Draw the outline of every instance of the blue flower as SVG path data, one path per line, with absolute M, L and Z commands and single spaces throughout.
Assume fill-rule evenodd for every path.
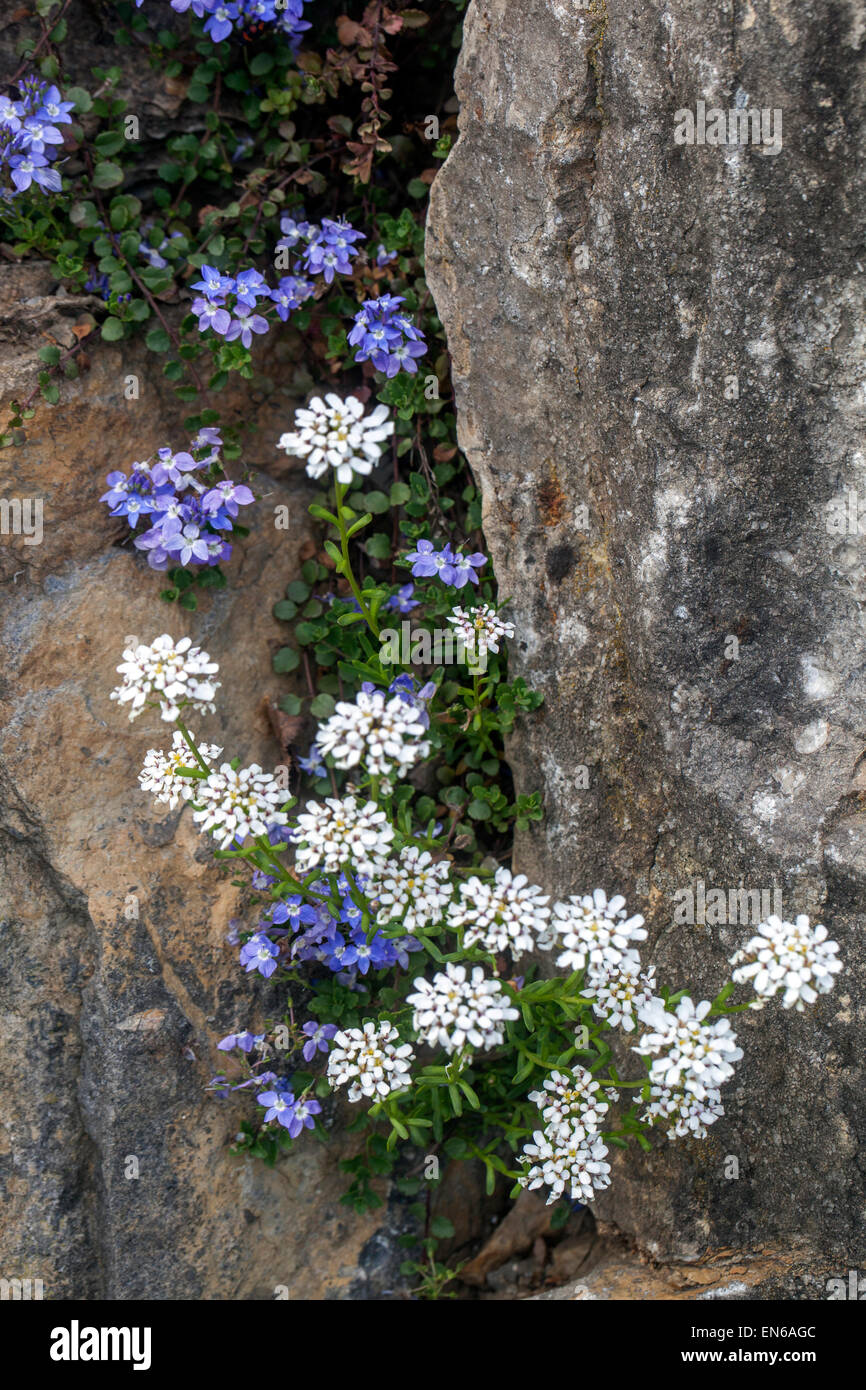
M 327 769 L 317 746 L 314 741 L 310 746 L 307 757 L 297 759 L 299 768 L 310 777 L 321 777 L 327 775 Z
M 214 42 L 218 42 L 228 37 L 231 33 L 239 13 L 237 5 L 233 4 L 219 4 L 205 23 L 204 28 Z
M 272 942 L 264 933 L 257 932 L 241 947 L 240 956 L 240 963 L 245 966 L 247 973 L 256 970 L 265 978 L 269 978 L 277 968 L 277 958 L 279 954 L 279 947 Z
M 424 355 L 427 349 L 422 333 L 403 315 L 397 311 L 404 302 L 403 297 L 386 294 L 364 302 L 354 317 L 354 326 L 348 334 L 348 344 L 358 348 L 354 359 L 358 364 L 371 359 L 375 368 L 391 378 L 402 369 L 410 373 L 418 372 L 415 358 Z
M 430 577 L 438 575 L 442 582 L 457 588 L 462 588 L 469 582 L 478 585 L 478 577 L 474 570 L 484 567 L 487 557 L 480 553 L 475 553 L 467 557 L 460 552 L 452 551 L 450 544 L 446 543 L 440 551 L 436 550 L 432 542 L 428 540 L 420 540 L 415 551 L 409 553 L 405 558 L 412 566 L 413 577 Z
M 404 614 L 419 606 L 419 601 L 413 599 L 414 585 L 410 582 L 400 588 L 396 594 L 389 597 L 382 606 L 385 611 L 394 611 Z
M 191 285 L 192 289 L 201 290 L 203 295 L 213 301 L 222 301 L 227 295 L 235 290 L 235 282 L 231 277 L 223 276 L 219 270 L 203 264 L 200 271 L 201 279 Z
M 248 1031 L 229 1034 L 217 1043 L 218 1049 L 228 1051 L 238 1049 L 247 1054 L 260 1045 L 265 1041 L 265 1034 L 255 1035 Z
M 305 1060 L 309 1062 L 315 1058 L 317 1051 L 327 1053 L 329 1049 L 329 1043 L 338 1030 L 336 1026 L 331 1024 L 321 1025 L 313 1019 L 303 1025 L 303 1033 L 307 1035 L 307 1041 L 303 1044 L 302 1054 Z
M 288 1130 L 294 1118 L 294 1094 L 289 1091 L 274 1091 L 261 1092 L 256 1098 L 259 1104 L 266 1107 L 266 1113 L 264 1119 L 266 1123 L 275 1119 Z

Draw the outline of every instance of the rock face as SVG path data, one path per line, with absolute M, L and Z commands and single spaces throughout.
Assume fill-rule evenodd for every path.
M 0 1270 L 6 1279 L 42 1279 L 46 1299 L 171 1299 L 307 1297 L 366 1297 L 376 1285 L 380 1216 L 357 1217 L 337 1202 L 347 1182 L 337 1167 L 346 1141 L 303 1146 L 272 1169 L 230 1156 L 228 1145 L 250 1107 L 241 1097 L 220 1102 L 202 1089 L 226 1060 L 214 1043 L 229 1030 L 261 1022 L 278 1000 L 243 976 L 224 937 L 242 899 L 185 812 L 156 808 L 136 783 L 144 752 L 170 738 L 159 719 L 144 715 L 132 725 L 109 697 L 125 637 L 151 638 L 161 631 L 191 635 L 221 663 L 218 713 L 193 723 L 194 731 L 244 758 L 272 768 L 284 758 L 258 712 L 263 697 L 281 693 L 268 650 L 283 643 L 271 606 L 297 572 L 299 546 L 306 537 L 306 481 L 254 474 L 259 497 L 251 530 L 228 565 L 229 588 L 204 599 L 194 615 L 159 603 L 160 578 L 114 541 L 122 532 L 99 502 L 106 472 L 169 442 L 181 448 L 183 408 L 142 354 L 101 344 L 58 410 L 42 407 L 28 424 L 26 444 L 0 452 L 0 497 L 43 499 L 42 536 L 0 535 L 3 584 L 2 761 L 0 996 L 3 1114 L 0 1130 Z M 39 327 L 62 336 L 64 317 L 39 266 L 1 272 L 6 340 L 0 344 L 1 414 L 10 396 L 29 390 Z M 277 434 L 261 411 L 260 460 L 269 458 Z M 273 507 L 289 507 L 290 530 L 274 529 Z M 127 374 L 140 376 L 140 399 L 124 399 Z
M 646 951 L 667 981 L 712 997 L 727 975 L 726 957 L 751 932 L 731 889 L 780 890 L 783 915 L 804 912 L 830 925 L 847 963 L 834 991 L 803 1017 L 771 1008 L 738 1021 L 746 1056 L 725 1095 L 727 1115 L 704 1144 L 659 1142 L 650 1155 L 621 1157 L 601 1212 L 659 1257 L 691 1258 L 713 1246 L 749 1248 L 770 1241 L 826 1253 L 842 1272 L 864 1262 L 863 1089 L 866 700 L 862 672 L 865 543 L 856 514 L 865 499 L 861 152 L 866 11 L 861 1 L 784 0 L 728 7 L 706 0 L 472 1 L 459 66 L 460 138 L 432 189 L 427 271 L 453 356 L 461 442 L 484 493 L 486 538 L 519 635 L 511 645 L 513 669 L 545 693 L 545 706 L 516 736 L 510 751 L 521 791 L 544 786 L 547 820 L 519 843 L 518 866 L 558 894 L 600 886 L 623 892 L 651 927 Z M 727 920 L 679 924 L 676 910 L 698 883 L 725 890 Z M 763 128 L 740 129 L 747 111 L 766 111 Z

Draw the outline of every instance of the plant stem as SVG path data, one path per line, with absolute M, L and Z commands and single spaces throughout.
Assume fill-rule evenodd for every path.
M 342 571 L 358 604 L 363 617 L 378 642 L 380 633 L 378 624 L 365 603 L 360 588 L 353 572 L 349 552 L 348 526 L 341 510 L 346 489 L 346 485 L 336 480 L 335 487 L 335 513 L 337 520 L 342 558 Z

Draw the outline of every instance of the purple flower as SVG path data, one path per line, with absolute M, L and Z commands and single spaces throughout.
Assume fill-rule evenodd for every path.
M 71 123 L 71 117 L 69 113 L 74 109 L 74 102 L 62 102 L 60 90 L 52 84 L 43 90 L 39 99 L 39 104 L 36 112 L 37 116 L 44 116 L 55 122 L 62 123 Z
M 427 350 L 422 334 L 407 318 L 397 311 L 404 302 L 403 297 L 386 294 L 364 302 L 355 316 L 354 325 L 348 336 L 348 343 L 358 348 L 354 359 L 358 364 L 371 359 L 375 368 L 391 378 L 402 369 L 411 373 L 418 372 L 414 358 L 424 355 Z
M 239 337 L 244 347 L 250 348 L 252 341 L 252 333 L 261 334 L 268 332 L 268 321 L 260 315 L 253 313 L 250 308 L 243 304 L 238 304 L 235 308 L 235 316 L 225 334 L 226 341 L 233 341 Z
M 228 37 L 232 32 L 234 21 L 238 16 L 238 7 L 234 4 L 219 4 L 203 26 L 205 31 L 215 43 Z
M 198 319 L 198 332 L 204 332 L 209 328 L 222 336 L 227 336 L 232 321 L 229 312 L 224 308 L 204 298 L 198 298 L 192 302 L 191 311 Z
M 62 133 L 50 123 L 35 116 L 26 118 L 18 134 L 18 143 L 25 148 L 29 148 L 33 153 L 45 154 L 45 145 L 62 144 L 63 140 Z
M 298 758 L 298 765 L 303 772 L 312 777 L 321 777 L 326 775 L 327 769 L 323 761 L 322 756 L 315 742 L 311 744 L 306 758 Z
M 277 288 L 270 291 L 270 298 L 276 306 L 279 317 L 285 322 L 288 318 L 291 311 L 298 308 L 314 291 L 314 285 L 308 280 L 300 276 L 290 275 L 282 278 L 279 282 Z
M 234 282 L 234 292 L 238 303 L 249 309 L 254 308 L 258 299 L 267 296 L 270 290 L 262 274 L 252 267 L 239 273 Z
M 277 958 L 279 954 L 279 947 L 272 942 L 264 933 L 257 932 L 241 947 L 240 956 L 240 963 L 245 966 L 247 973 L 256 970 L 265 978 L 269 978 L 277 968 Z
M 266 1034 L 254 1035 L 248 1031 L 229 1034 L 217 1043 L 218 1049 L 228 1051 L 238 1049 L 247 1054 L 264 1042 Z
M 34 182 L 45 190 L 60 191 L 62 186 L 60 176 L 56 169 L 50 167 L 45 156 L 37 153 L 25 155 L 13 155 L 9 160 L 12 180 L 18 191 L 26 191 Z
M 274 1090 L 261 1093 L 256 1097 L 259 1104 L 266 1107 L 266 1113 L 264 1119 L 266 1123 L 275 1119 L 286 1128 L 289 1129 L 294 1118 L 294 1094 L 289 1091 L 278 1091 Z
M 446 543 L 440 551 L 436 551 L 433 543 L 428 540 L 420 540 L 415 551 L 407 554 L 406 559 L 412 566 L 413 577 L 431 577 L 437 574 L 443 583 L 459 588 L 463 588 L 468 581 L 476 585 L 479 581 L 474 569 L 483 568 L 487 558 L 479 552 L 467 557 L 460 552 L 453 552 L 450 545 Z
M 316 1055 L 317 1051 L 327 1053 L 329 1049 L 329 1043 L 338 1030 L 336 1026 L 331 1024 L 321 1025 L 311 1020 L 303 1025 L 303 1031 L 307 1036 L 307 1041 L 303 1044 L 302 1055 L 307 1062 L 312 1061 Z
M 200 272 L 202 278 L 191 285 L 192 289 L 201 290 L 203 295 L 213 301 L 222 301 L 230 293 L 235 291 L 235 281 L 230 277 L 223 276 L 219 270 L 213 267 L 203 265 Z
M 259 1104 L 267 1107 L 264 1119 L 266 1123 L 275 1119 L 281 1125 L 287 1129 L 291 1138 L 297 1137 L 304 1128 L 312 1129 L 315 1123 L 313 1116 L 321 1111 L 320 1103 L 312 1099 L 296 1101 L 292 1092 L 283 1090 L 274 1090 L 258 1094 L 257 1100 Z
M 255 499 L 251 490 L 245 485 L 233 483 L 229 480 L 223 480 L 201 498 L 202 509 L 205 513 L 225 511 L 230 517 L 237 517 L 240 506 L 251 505 Z
M 203 563 L 208 563 L 210 558 L 209 537 L 201 532 L 198 526 L 191 524 L 183 527 L 181 531 L 166 538 L 164 543 L 167 550 L 172 554 L 176 554 L 180 565 L 185 567 L 193 560 Z
M 158 461 L 153 467 L 152 476 L 155 484 L 159 486 L 169 481 L 182 490 L 192 480 L 188 477 L 193 471 L 202 467 L 204 463 L 195 461 L 191 453 L 183 451 L 174 454 L 169 447 L 162 447 L 157 452 Z
M 295 1102 L 294 1113 L 294 1118 L 289 1130 L 291 1138 L 295 1138 L 301 1132 L 302 1128 L 313 1129 L 315 1125 L 314 1115 L 321 1113 L 321 1104 L 312 1097 Z
M 414 585 L 410 582 L 400 588 L 396 594 L 389 597 L 382 606 L 387 611 L 394 611 L 404 614 L 410 612 L 414 607 L 419 606 L 419 601 L 413 599 Z

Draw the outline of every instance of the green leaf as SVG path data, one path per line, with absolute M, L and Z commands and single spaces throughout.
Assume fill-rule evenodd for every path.
M 295 617 L 298 611 L 298 606 L 294 601 L 287 599 L 277 601 L 272 610 L 275 618 L 282 621 L 290 621 Z
M 66 100 L 73 102 L 77 111 L 82 114 L 88 112 L 93 104 L 92 99 L 88 91 L 82 87 L 78 86 L 74 86 L 65 90 L 64 96 Z
M 391 504 L 387 495 L 380 491 L 372 491 L 365 494 L 363 499 L 366 510 L 371 513 L 380 514 L 388 511 Z
M 301 603 L 307 600 L 310 594 L 310 586 L 301 580 L 296 580 L 289 583 L 286 589 L 286 597 L 297 603 Z
M 324 693 L 320 693 L 311 701 L 310 708 L 311 713 L 318 719 L 322 719 L 326 718 L 333 713 L 335 706 L 335 701 L 332 696 Z
M 440 1239 L 453 1237 L 455 1233 L 455 1229 L 451 1221 L 447 1218 L 443 1216 L 436 1216 L 431 1220 L 430 1227 L 430 1231 L 432 1235 Z
M 376 533 L 366 540 L 365 547 L 367 553 L 371 558 L 385 560 L 390 556 L 392 548 L 391 538 L 386 533 Z
M 94 140 L 94 147 L 100 156 L 109 156 L 115 154 L 124 146 L 124 138 L 120 133 L 113 131 L 106 131 L 96 136 Z
M 147 348 L 151 351 L 158 353 L 163 353 L 169 350 L 171 345 L 171 341 L 168 334 L 164 328 L 160 326 L 152 329 L 146 334 L 145 341 Z
M 114 187 L 123 182 L 123 172 L 119 165 L 110 161 L 100 161 L 95 167 L 93 175 L 93 184 L 100 189 L 106 189 Z
M 124 337 L 124 325 L 117 317 L 109 317 L 103 323 L 101 329 L 101 337 L 106 341 L 112 342 L 117 341 Z
M 274 656 L 272 663 L 274 671 L 278 673 L 290 673 L 298 667 L 301 659 L 300 654 L 296 649 L 287 646 L 278 650 Z

